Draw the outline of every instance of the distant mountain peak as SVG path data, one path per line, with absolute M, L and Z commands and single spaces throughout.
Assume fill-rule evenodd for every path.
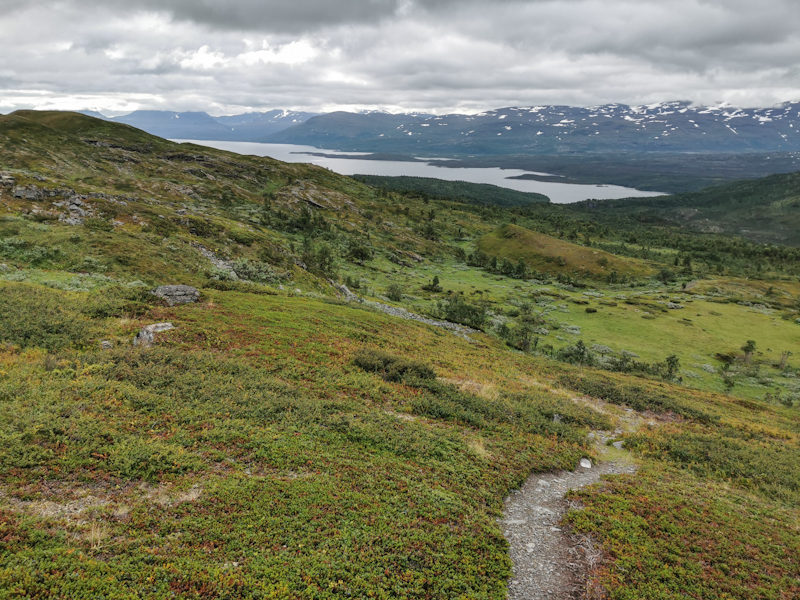
M 423 149 L 427 152 L 445 154 L 554 154 L 582 152 L 743 152 L 800 150 L 800 115 L 795 112 L 796 103 L 787 103 L 778 107 L 743 108 L 724 103 L 702 106 L 687 100 L 674 100 L 633 106 L 618 103 L 581 107 L 559 105 L 497 108 L 474 114 L 431 115 L 416 113 L 394 114 L 381 111 L 340 112 L 317 116 L 312 122 L 295 126 L 270 136 L 269 141 L 311 145 L 325 148 L 394 153 L 417 153 Z
M 125 123 L 165 138 L 232 141 L 296 143 L 334 149 L 416 154 L 422 151 L 443 154 L 553 154 L 583 152 L 744 152 L 800 150 L 800 102 L 791 101 L 773 107 L 745 108 L 722 102 L 701 106 L 686 99 L 631 105 L 612 103 L 583 107 L 560 105 L 511 106 L 492 109 L 475 114 L 454 114 L 435 115 L 417 111 L 398 113 L 372 109 L 355 112 L 339 111 L 321 114 L 281 109 L 215 117 L 201 111 L 178 111 L 138 110 L 126 115 L 109 118 L 96 111 L 81 111 L 89 116 Z
M 131 125 L 154 135 L 172 139 L 185 139 L 262 142 L 270 135 L 305 121 L 317 114 L 278 109 L 265 112 L 253 112 L 237 115 L 214 117 L 203 111 L 187 111 L 181 112 L 153 110 L 138 110 L 126 115 L 107 119 Z

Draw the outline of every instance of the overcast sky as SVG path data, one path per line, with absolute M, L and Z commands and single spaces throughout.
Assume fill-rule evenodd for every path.
M 394 111 L 477 112 L 491 108 L 548 104 L 589 105 L 613 102 L 636 104 L 685 99 L 701 104 L 724 102 L 743 107 L 768 106 L 800 97 L 800 5 L 795 0 L 153 0 L 0 0 L 0 113 L 22 108 L 97 109 L 109 115 L 140 109 L 201 110 L 216 115 L 279 108 L 315 111 L 377 109 Z

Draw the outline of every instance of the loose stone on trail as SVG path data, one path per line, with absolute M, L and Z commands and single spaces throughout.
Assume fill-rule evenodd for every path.
M 139 331 L 133 342 L 133 346 L 141 346 L 145 348 L 148 348 L 152 346 L 155 340 L 155 333 L 174 329 L 174 326 L 170 323 L 165 322 L 165 323 L 152 324 L 144 327 Z

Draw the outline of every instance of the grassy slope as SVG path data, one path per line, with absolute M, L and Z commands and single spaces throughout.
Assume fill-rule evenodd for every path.
M 501 206 L 524 206 L 539 202 L 549 202 L 547 196 L 541 194 L 522 192 L 489 184 L 474 184 L 461 181 L 447 181 L 430 178 L 403 176 L 396 177 L 365 175 L 356 175 L 355 178 L 375 187 L 407 192 L 421 192 L 435 197 L 448 198 L 456 198 L 478 204 L 489 204 Z
M 530 471 L 572 466 L 585 451 L 569 439 L 548 438 L 497 422 L 478 428 L 425 416 L 415 403 L 423 394 L 412 387 L 387 383 L 348 364 L 356 347 L 376 346 L 411 357 L 437 352 L 440 373 L 474 378 L 493 371 L 505 352 L 474 345 L 420 325 L 357 309 L 307 300 L 208 292 L 204 304 L 177 309 L 156 309 L 145 321 L 169 319 L 178 329 L 163 339 L 164 349 L 142 353 L 124 348 L 107 354 L 61 355 L 47 363 L 44 353 L 3 354 L 4 446 L 3 454 L 5 563 L 0 589 L 34 596 L 97 593 L 132 595 L 145 588 L 148 595 L 201 592 L 214 597 L 227 592 L 240 597 L 337 597 L 345 592 L 360 597 L 502 597 L 509 564 L 495 519 L 503 496 Z M 575 415 L 577 422 L 602 423 L 602 417 L 533 391 L 526 404 Z M 129 336 L 142 322 L 106 321 L 104 337 Z M 498 396 L 483 403 L 512 406 Z M 508 380 L 512 372 L 483 381 Z M 74 578 L 59 577 L 64 570 L 77 574 Z M 489 360 L 476 370 L 478 356 Z M 37 564 L 35 579 L 27 565 Z
M 586 202 L 575 205 L 576 209 L 587 211 L 609 222 L 620 219 L 660 218 L 673 225 L 692 228 L 702 231 L 723 231 L 730 234 L 736 234 L 756 241 L 796 246 L 800 243 L 800 172 L 782 175 L 774 175 L 754 181 L 737 182 L 690 193 L 676 195 L 661 199 L 631 199 L 597 202 Z
M 178 308 L 154 308 L 140 320 L 112 319 L 95 322 L 96 335 L 122 341 L 146 322 L 170 320 L 178 329 L 161 337 L 160 347 L 145 353 L 125 348 L 100 354 L 4 352 L 2 389 L 5 564 L 0 587 L 8 594 L 38 596 L 102 593 L 126 597 L 159 597 L 163 594 L 250 597 L 434 597 L 502 598 L 509 565 L 495 520 L 503 496 L 531 471 L 568 467 L 591 450 L 579 447 L 588 426 L 608 428 L 607 418 L 574 404 L 556 391 L 559 385 L 591 392 L 614 403 L 626 398 L 668 398 L 674 409 L 713 417 L 706 425 L 691 420 L 664 428 L 657 438 L 668 442 L 673 434 L 700 435 L 735 428 L 751 453 L 772 439 L 779 439 L 789 465 L 796 465 L 800 424 L 796 414 L 763 406 L 758 412 L 725 397 L 606 375 L 507 352 L 485 337 L 477 345 L 422 325 L 354 308 L 299 298 L 261 296 L 206 290 L 203 304 Z M 680 557 L 688 571 L 660 577 L 678 589 L 699 565 L 694 547 L 713 539 L 698 525 L 706 517 L 700 502 L 684 498 L 696 513 L 672 504 L 676 485 L 686 494 L 713 488 L 718 506 L 745 496 L 758 513 L 737 510 L 736 520 L 720 520 L 720 527 L 746 531 L 756 539 L 776 538 L 763 552 L 742 562 L 738 545 L 716 549 L 725 565 L 739 560 L 738 573 L 778 598 L 798 591 L 791 580 L 797 543 L 795 474 L 774 463 L 756 479 L 746 469 L 730 480 L 731 457 L 721 454 L 721 468 L 696 481 L 688 471 L 678 471 L 665 480 L 657 457 L 646 460 L 648 479 L 619 480 L 611 490 L 586 494 L 590 510 L 573 518 L 576 526 L 609 538 L 608 553 L 618 560 L 600 574 L 607 586 L 624 585 L 621 597 L 653 597 L 652 570 L 663 566 L 633 558 L 641 552 L 664 553 L 664 543 L 647 532 L 665 522 L 665 505 L 680 522 L 659 536 L 680 534 L 695 554 Z M 443 399 L 406 385 L 386 382 L 349 365 L 355 350 L 374 346 L 411 359 L 432 356 L 438 373 L 472 390 L 483 426 L 449 418 Z M 554 411 L 566 416 L 567 425 L 551 431 L 552 438 L 527 432 L 536 420 L 508 424 L 490 415 L 523 405 L 547 432 Z M 720 565 L 706 584 L 713 594 L 730 587 Z M 634 494 L 639 508 L 612 500 L 617 494 Z M 734 489 L 712 483 L 717 477 L 734 483 Z M 619 531 L 637 526 L 636 535 Z
M 553 273 L 564 273 L 576 271 L 584 277 L 595 277 L 606 278 L 613 270 L 622 275 L 646 276 L 654 273 L 655 269 L 643 261 L 616 257 L 610 253 L 581 246 L 543 234 L 535 232 L 513 224 L 508 224 L 484 236 L 477 241 L 477 246 L 489 255 L 516 261 L 522 258 L 532 269 Z
M 510 564 L 495 519 L 504 495 L 533 471 L 572 466 L 580 456 L 594 454 L 584 438 L 588 429 L 613 429 L 625 422 L 624 404 L 644 411 L 655 429 L 627 440 L 644 465 L 642 479 L 619 478 L 581 495 L 589 508 L 571 518 L 576 528 L 597 535 L 609 559 L 595 576 L 614 598 L 698 597 L 793 597 L 798 569 L 798 412 L 753 399 L 764 392 L 738 383 L 732 396 L 586 369 L 510 351 L 495 338 L 478 333 L 473 344 L 437 329 L 336 302 L 326 281 L 282 260 L 291 285 L 328 294 L 322 300 L 252 285 L 249 293 L 205 290 L 200 304 L 171 309 L 110 280 L 205 284 L 208 264 L 189 243 L 201 243 L 231 257 L 255 260 L 264 248 L 299 258 L 302 235 L 263 226 L 261 198 L 269 193 L 274 210 L 297 214 L 309 187 L 336 234 L 327 243 L 342 250 L 350 238 L 368 239 L 376 257 L 365 264 L 340 262 L 340 272 L 381 291 L 392 281 L 404 284 L 405 305 L 425 312 L 441 297 L 418 288 L 437 273 L 444 285 L 503 314 L 525 301 L 552 297 L 560 307 L 547 318 L 581 326 L 586 341 L 623 346 L 653 361 L 680 349 L 683 363 L 713 361 L 713 352 L 734 352 L 750 334 L 764 355 L 753 360 L 773 376 L 769 362 L 798 339 L 794 322 L 724 301 L 733 297 L 791 305 L 796 285 L 783 283 L 703 281 L 704 300 L 674 289 L 610 288 L 599 298 L 488 274 L 453 260 L 454 236 L 476 239 L 497 229 L 497 220 L 454 204 L 437 203 L 438 241 L 420 235 L 428 205 L 408 198 L 379 198 L 367 187 L 320 169 L 184 146 L 82 117 L 34 114 L 57 130 L 16 116 L 0 119 L 0 167 L 12 170 L 19 183 L 130 195 L 127 206 L 89 199 L 100 220 L 124 222 L 108 230 L 68 226 L 40 217 L 48 205 L 2 196 L 1 240 L 9 270 L 0 284 L 0 330 L 7 342 L 0 357 L 0 536 L 0 597 L 108 596 L 123 597 L 336 597 L 503 598 Z M 350 364 L 362 347 L 383 349 L 404 358 L 430 361 L 438 375 L 463 389 L 387 382 Z M 129 341 L 143 324 L 167 320 L 177 326 L 148 353 L 129 349 Z M 662 312 L 658 303 L 677 296 L 690 309 Z M 700 372 L 699 386 L 718 389 L 720 377 Z M 621 294 L 640 297 L 637 304 L 602 304 Z M 413 254 L 424 258 L 411 269 L 391 261 Z M 580 399 L 585 395 L 603 400 L 601 415 Z M 116 350 L 96 353 L 100 339 L 113 341 Z M 598 314 L 569 302 L 587 298 Z M 83 139 L 103 139 L 118 147 L 88 145 Z M 97 291 L 62 292 L 51 287 Z

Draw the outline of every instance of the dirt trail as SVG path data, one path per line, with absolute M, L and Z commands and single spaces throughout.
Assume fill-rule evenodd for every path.
M 596 431 L 589 434 L 600 458 L 599 464 L 581 461 L 585 466 L 578 466 L 574 472 L 563 471 L 532 475 L 520 489 L 511 493 L 505 501 L 504 516 L 500 524 L 510 545 L 509 553 L 514 564 L 513 576 L 509 583 L 509 600 L 563 600 L 581 597 L 581 592 L 586 590 L 588 575 L 600 555 L 586 536 L 571 535 L 560 527 L 560 522 L 570 508 L 570 503 L 564 496 L 571 489 L 579 489 L 598 482 L 605 475 L 635 473 L 637 466 L 619 439 L 627 432 L 633 432 L 645 427 L 657 427 L 658 417 L 615 406 L 587 397 L 576 397 L 564 391 L 550 390 L 567 396 L 576 403 L 590 405 L 596 410 L 610 417 L 616 429 L 609 431 Z
M 634 465 L 623 462 L 603 462 L 588 468 L 579 467 L 573 472 L 565 471 L 534 475 L 530 477 L 520 490 L 513 492 L 505 501 L 505 516 L 501 523 L 506 538 L 510 544 L 510 555 L 514 564 L 513 576 L 509 583 L 509 600 L 563 599 L 579 597 L 580 591 L 585 585 L 585 575 L 592 560 L 593 550 L 589 541 L 571 536 L 561 529 L 559 523 L 569 508 L 569 502 L 563 497 L 569 489 L 577 489 L 597 482 L 605 474 L 633 473 L 636 469 Z

